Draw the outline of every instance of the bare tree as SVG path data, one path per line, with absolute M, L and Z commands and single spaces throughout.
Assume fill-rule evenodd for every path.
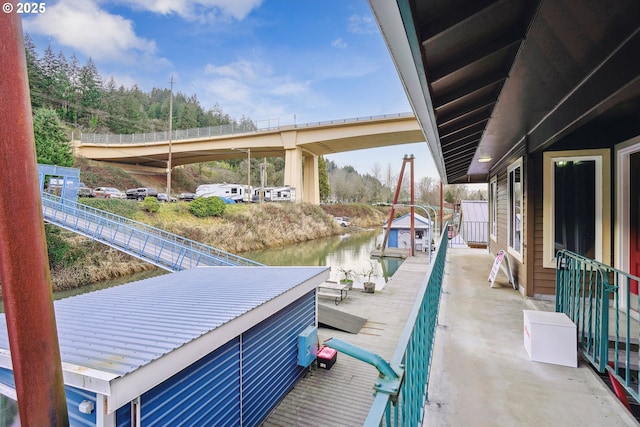
M 386 201 L 390 203 L 392 201 L 393 193 L 395 190 L 397 182 L 397 176 L 392 168 L 391 164 L 389 162 L 385 171 L 384 178 L 384 184 L 388 191 L 388 196 Z

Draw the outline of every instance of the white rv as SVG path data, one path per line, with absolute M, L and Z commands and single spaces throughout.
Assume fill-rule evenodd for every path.
M 240 202 L 247 201 L 247 186 L 239 184 L 217 183 L 219 184 L 204 184 L 197 187 L 196 192 L 197 197 L 211 197 L 215 196 L 227 198 L 233 200 L 238 203 Z
M 268 202 L 295 201 L 295 188 L 288 186 L 283 186 L 281 187 L 273 187 L 257 188 L 253 190 L 252 197 L 252 201 L 256 202 L 260 201 L 260 196 L 262 192 L 262 200 Z

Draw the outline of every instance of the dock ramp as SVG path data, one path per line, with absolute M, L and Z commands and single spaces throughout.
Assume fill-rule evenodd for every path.
M 107 245 L 164 269 L 173 272 L 200 266 L 263 266 L 263 264 L 197 242 L 142 223 L 50 194 L 41 192 L 43 215 L 45 221 Z
M 318 323 L 321 325 L 354 334 L 358 333 L 367 321 L 367 319 L 347 313 L 323 304 L 318 304 Z

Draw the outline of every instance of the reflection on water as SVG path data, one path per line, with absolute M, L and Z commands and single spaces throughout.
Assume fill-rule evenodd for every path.
M 376 284 L 376 289 L 381 289 L 389 278 L 395 273 L 402 260 L 394 258 L 371 258 L 370 253 L 383 238 L 380 229 L 324 238 L 283 247 L 242 253 L 242 256 L 270 266 L 326 266 L 331 267 L 330 280 L 338 281 L 344 276 L 341 270 L 351 270 L 354 274 L 354 288 L 363 288 L 364 274 L 373 269 L 375 276 L 371 277 Z
M 168 273 L 167 271 L 158 268 L 156 269 L 141 272 L 111 280 L 100 282 L 71 289 L 57 291 L 53 293 L 53 299 L 57 300 L 94 291 L 136 281 Z M 3 302 L 0 300 L 0 313 L 4 312 Z M 3 425 L 0 419 L 0 427 Z
M 339 281 L 344 275 L 340 270 L 349 270 L 353 272 L 354 288 L 363 288 L 364 274 L 373 269 L 375 276 L 370 277 L 376 284 L 376 289 L 381 289 L 398 268 L 402 260 L 395 258 L 370 258 L 370 254 L 377 244 L 382 242 L 382 232 L 378 230 L 371 230 L 319 239 L 283 247 L 242 253 L 242 256 L 270 266 L 331 266 L 330 280 Z M 140 280 L 168 273 L 158 268 L 113 280 L 102 282 L 73 289 L 55 292 L 53 296 L 55 300 Z M 0 312 L 4 312 L 2 303 L 0 299 Z
M 61 299 L 77 295 L 91 292 L 107 288 L 141 280 L 169 273 L 168 271 L 160 268 L 150 270 L 141 272 L 106 281 L 96 283 L 72 289 L 57 291 L 53 293 L 54 300 Z

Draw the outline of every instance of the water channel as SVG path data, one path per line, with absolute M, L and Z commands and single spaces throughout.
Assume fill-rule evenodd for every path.
M 324 266 L 331 267 L 330 280 L 338 281 L 344 277 L 344 271 L 349 271 L 354 282 L 352 287 L 362 289 L 366 274 L 372 272 L 371 281 L 375 282 L 377 290 L 382 289 L 388 278 L 392 276 L 403 260 L 396 258 L 371 258 L 370 254 L 382 241 L 383 237 L 381 229 L 374 229 L 323 238 L 282 247 L 272 248 L 259 251 L 246 252 L 239 255 L 270 266 Z M 72 296 L 165 274 L 165 270 L 155 269 L 120 278 L 54 293 L 54 299 L 60 299 Z M 5 311 L 0 300 L 0 312 Z
M 353 287 L 362 289 L 365 278 L 371 270 L 371 281 L 376 282 L 376 289 L 382 289 L 387 280 L 395 273 L 403 259 L 393 258 L 371 258 L 370 254 L 382 241 L 383 237 L 381 229 L 373 229 L 313 240 L 284 247 L 241 253 L 242 256 L 270 266 L 324 266 L 331 267 L 330 280 L 338 281 L 344 277 L 344 270 L 352 273 Z

